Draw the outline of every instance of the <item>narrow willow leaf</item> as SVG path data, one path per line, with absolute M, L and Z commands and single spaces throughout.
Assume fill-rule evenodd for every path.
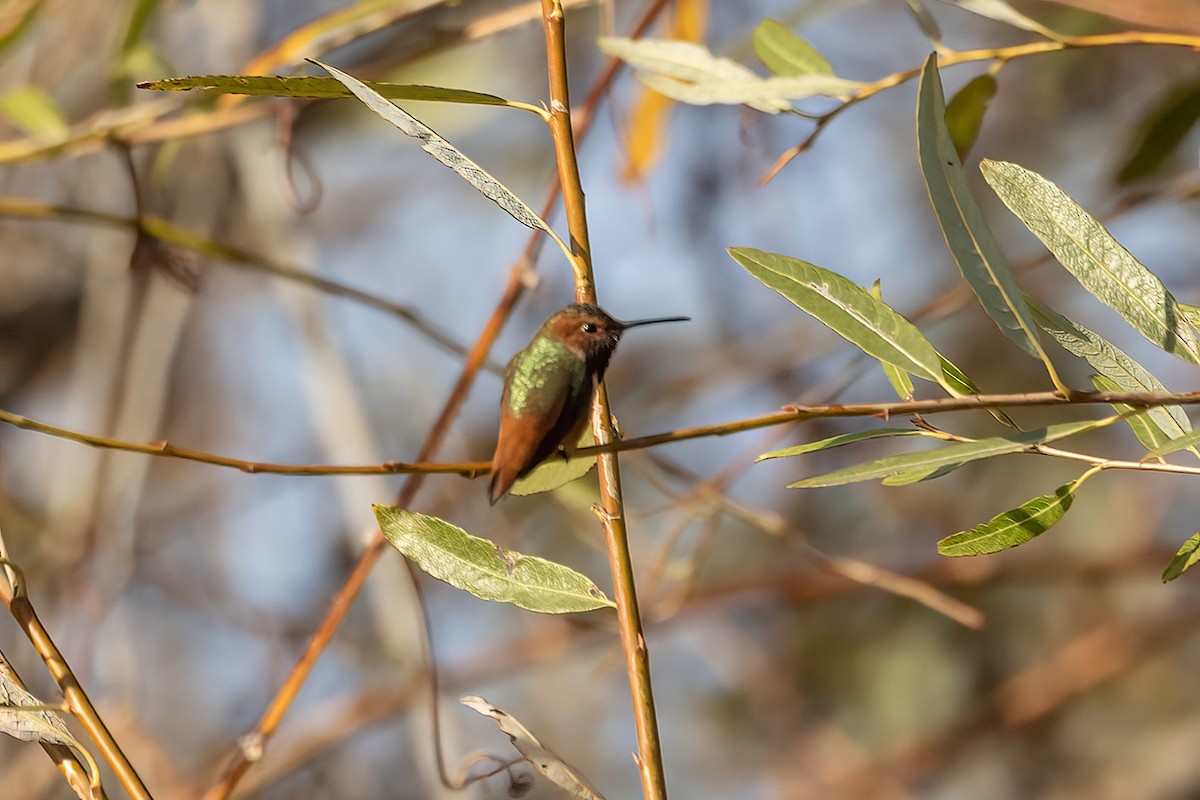
M 957 466 L 981 459 L 1027 451 L 1033 446 L 1051 442 L 1111 424 L 1120 417 L 1111 417 L 1106 419 L 1057 424 L 1038 429 L 968 442 L 951 444 L 937 449 L 881 458 L 789 484 L 789 488 L 816 488 L 885 478 L 926 469 L 932 470 L 946 466 Z
M 1173 580 L 1181 575 L 1200 560 L 1200 532 L 1194 534 L 1184 543 L 1171 560 L 1164 571 L 1162 577 L 1164 583 Z
M 915 387 L 909 373 L 893 364 L 886 362 L 879 362 L 886 378 L 901 400 L 910 400 L 914 398 Z
M 202 90 L 214 94 L 227 94 L 261 96 L 307 98 L 330 98 L 354 96 L 351 90 L 334 78 L 312 76 L 197 75 L 137 83 L 139 89 L 166 91 Z M 473 91 L 424 85 L 363 81 L 362 84 L 388 100 L 409 100 L 503 106 L 511 105 L 510 101 L 497 96 Z
M 1020 545 L 1036 537 L 1060 521 L 1072 504 L 1075 491 L 1082 480 L 1078 479 L 1058 487 L 1054 495 L 1037 497 L 970 530 L 957 533 L 942 539 L 937 546 L 939 554 L 950 557 L 971 556 L 989 554 Z
M 976 140 L 981 129 L 983 118 L 991 101 L 996 93 L 998 84 L 994 76 L 985 73 L 974 78 L 962 87 L 946 105 L 944 119 L 960 162 L 964 159 Z
M 915 388 L 911 377 L 908 372 L 889 362 L 879 362 L 886 378 L 901 400 L 910 400 L 914 398 Z M 881 282 L 878 278 L 873 284 L 870 290 L 872 296 L 881 301 L 883 300 Z
M 515 749 L 528 761 L 531 766 L 557 786 L 569 792 L 571 796 L 580 800 L 605 800 L 602 796 L 580 775 L 558 756 L 542 744 L 516 717 L 476 695 L 464 695 L 459 699 L 462 704 L 482 715 L 493 719 L 502 732 L 508 735 Z
M 1168 389 L 1147 370 L 1121 350 L 1097 334 L 1063 316 L 1031 296 L 1026 298 L 1040 326 L 1059 342 L 1064 349 L 1085 361 L 1115 387 L 1112 391 L 1167 393 Z M 1182 407 L 1175 405 L 1151 408 L 1148 415 L 1168 437 L 1173 439 L 1184 435 L 1193 430 L 1190 421 Z
M 554 614 L 586 611 L 604 607 L 615 607 L 590 579 L 560 564 L 505 549 L 488 540 L 472 536 L 461 529 L 435 517 L 414 513 L 398 507 L 375 505 L 374 510 L 381 529 L 389 542 L 421 569 L 436 578 L 485 600 L 509 603 L 531 611 Z
M 945 122 L 945 108 L 936 55 L 931 55 L 926 61 L 920 82 L 917 112 L 917 141 L 920 166 L 934 212 L 952 256 L 986 312 L 1005 335 L 1029 355 L 1042 361 L 1056 386 L 1063 388 L 1051 362 L 1037 338 L 1036 326 L 1008 262 L 967 186 L 966 177 Z
M 30 693 L 14 679 L 15 674 L 6 659 L 0 654 L 0 732 L 22 741 L 61 745 L 78 749 L 78 743 L 69 732 L 59 713 L 51 710 L 35 696 Z
M 952 5 L 956 5 L 975 14 L 1025 30 L 1037 33 L 1049 39 L 1060 42 L 1064 37 L 1040 23 L 1020 13 L 1010 5 L 1002 0 L 944 0 Z
M 1118 172 L 1117 183 L 1126 184 L 1152 175 L 1179 146 L 1200 117 L 1200 84 L 1192 83 L 1182 87 L 1176 87 L 1157 103 L 1147 116 L 1142 125 L 1137 146 Z
M 906 0 L 908 9 L 922 32 L 931 43 L 940 44 L 942 37 L 940 27 L 931 12 L 922 0 Z
M 834 71 L 831 65 L 813 46 L 776 20 L 768 18 L 762 21 L 754 31 L 752 41 L 755 52 L 762 63 L 773 73 L 780 76 L 818 75 L 833 75 Z
M 882 428 L 858 431 L 851 433 L 838 435 L 817 441 L 771 451 L 758 456 L 757 461 L 779 458 L 791 457 L 825 450 L 864 441 L 881 438 L 888 438 L 902 436 L 933 436 L 929 432 L 911 428 Z
M 797 259 L 750 248 L 729 248 L 730 255 L 758 280 L 876 359 L 893 364 L 921 378 L 939 383 L 944 381 L 939 356 L 927 339 L 914 325 L 869 292 L 843 276 Z
M 1140 410 L 1125 404 L 1115 403 L 1110 406 L 1119 414 L 1123 415 L 1126 422 L 1140 443 L 1153 455 L 1161 447 L 1171 442 L 1172 439 L 1145 410 Z M 1123 391 L 1114 381 L 1102 375 L 1090 375 L 1091 384 L 1099 391 L 1114 392 Z M 1188 445 L 1183 445 L 1176 450 Z
M 683 87 L 717 81 L 729 83 L 750 83 L 762 79 L 750 69 L 732 60 L 715 56 L 707 48 L 693 42 L 646 39 L 632 39 L 621 37 L 601 37 L 598 41 L 599 49 L 607 55 L 620 59 L 637 71 L 638 78 L 644 82 L 649 78 L 674 79 L 674 83 Z M 792 110 L 789 102 L 777 100 L 749 103 L 751 108 L 773 114 Z
M 936 479 L 956 470 L 963 464 L 957 463 L 930 468 L 922 468 L 887 476 L 880 481 L 882 485 L 891 487 L 909 485 L 915 483 Z
M 567 458 L 552 456 L 524 477 L 517 480 L 510 490 L 510 494 L 524 496 L 551 491 L 583 477 L 595 467 L 596 455 Z M 594 433 L 588 428 L 584 432 L 578 443 L 579 448 L 595 446 Z
M 981 165 L 984 177 L 1008 207 L 1047 247 L 1064 267 L 1091 293 L 1115 310 L 1153 344 L 1190 363 L 1200 364 L 1200 349 L 1195 332 L 1183 318 L 1176 300 L 1159 279 L 1134 258 L 1108 231 L 1054 184 L 1038 174 L 1007 162 L 984 160 Z
M 1171 439 L 1150 450 L 1149 456 L 1154 457 L 1161 457 L 1181 450 L 1188 449 L 1194 452 L 1196 447 L 1200 444 L 1200 431 L 1192 431 L 1192 432 L 1180 437 Z
M 752 80 L 732 81 L 711 80 L 701 83 L 690 83 L 666 76 L 649 73 L 638 73 L 637 78 L 644 86 L 669 98 L 692 105 L 739 104 L 771 113 L 792 110 L 791 102 L 817 96 L 831 97 L 845 101 L 863 84 L 833 76 L 807 75 L 791 77 L 756 78 Z
M 409 136 L 418 139 L 423 150 L 448 167 L 520 222 L 530 228 L 544 231 L 563 247 L 559 239 L 537 213 L 500 182 L 427 126 L 355 78 L 330 66 L 313 61 L 344 85 L 371 110 Z

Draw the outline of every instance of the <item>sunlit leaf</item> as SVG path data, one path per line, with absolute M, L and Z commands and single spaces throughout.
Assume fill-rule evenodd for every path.
M 1057 424 L 1043 428 L 973 441 L 950 444 L 936 449 L 881 458 L 789 484 L 789 488 L 813 488 L 839 485 L 883 478 L 926 470 L 932 471 L 946 466 L 957 466 L 981 459 L 1027 451 L 1036 445 L 1055 441 L 1111 424 L 1120 417 L 1112 417 L 1104 419 Z
M 1137 145 L 1117 173 L 1117 182 L 1123 184 L 1132 182 L 1152 175 L 1179 146 L 1200 117 L 1200 84 L 1192 83 L 1185 86 L 1174 88 L 1151 109 L 1142 124 Z
M 334 78 L 315 76 L 196 75 L 138 83 L 138 88 L 150 90 L 175 91 L 201 90 L 216 94 L 227 94 L 303 98 L 330 98 L 355 96 L 351 90 Z M 500 106 L 510 105 L 510 101 L 494 95 L 466 90 L 414 84 L 400 84 L 362 80 L 362 84 L 386 99 L 458 103 Z
M 929 432 L 912 428 L 881 428 L 863 430 L 831 437 L 817 441 L 771 451 L 760 455 L 757 460 L 760 461 L 777 458 L 792 457 L 874 439 L 904 436 L 932 436 Z
M 867 290 L 838 274 L 797 259 L 750 248 L 729 248 L 730 255 L 757 279 L 878 360 L 894 364 L 921 378 L 939 383 L 944 381 L 940 357 L 922 333 L 911 323 Z
M 1112 391 L 1155 393 L 1165 393 L 1169 391 L 1157 378 L 1124 352 L 1099 335 L 1063 316 L 1031 296 L 1026 299 L 1039 325 L 1059 342 L 1064 349 L 1085 361 L 1115 387 Z M 1146 412 L 1167 437 L 1173 439 L 1184 435 L 1193 429 L 1183 407 L 1173 405 L 1153 408 Z
M 943 0 L 946 2 L 960 7 L 978 15 L 1025 30 L 1037 33 L 1051 40 L 1062 41 L 1062 36 L 1040 23 L 1020 13 L 1009 4 L 1001 0 Z
M 756 54 L 765 66 L 774 74 L 780 76 L 821 75 L 833 75 L 834 71 L 831 65 L 813 46 L 776 20 L 768 18 L 762 21 L 754 31 L 752 42 Z
M 1134 413 L 1140 410 L 1126 404 L 1114 403 L 1110 406 L 1119 414 L 1125 415 L 1125 421 L 1141 444 L 1153 455 L 1157 449 L 1172 442 L 1172 437 L 1168 435 L 1149 413 Z M 1098 391 L 1111 392 L 1123 391 L 1115 382 L 1102 375 L 1095 374 L 1090 376 L 1091 383 Z M 1188 445 L 1184 445 L 1174 449 L 1181 449 Z
M 531 766 L 557 786 L 565 790 L 579 800 L 605 800 L 582 776 L 546 747 L 514 716 L 477 695 L 464 695 L 459 699 L 462 704 L 495 721 L 500 730 L 508 735 L 514 747 L 529 762 Z
M 396 507 L 375 505 L 374 510 L 381 529 L 389 542 L 421 569 L 432 576 L 485 600 L 509 603 L 535 612 L 555 614 L 585 611 L 614 606 L 590 579 L 560 564 L 508 550 L 488 540 L 473 536 L 443 520 Z
M 1162 577 L 1164 583 L 1173 580 L 1181 575 L 1200 560 L 1200 531 L 1190 537 L 1180 548 L 1164 570 Z
M 942 539 L 937 545 L 939 554 L 950 557 L 971 556 L 989 554 L 1020 545 L 1036 537 L 1060 521 L 1070 507 L 1080 479 L 1058 487 L 1054 495 L 1039 496 L 970 530 L 957 533 Z
M 1055 185 L 1038 174 L 1011 163 L 986 160 L 980 164 L 984 177 L 1008 207 L 1050 250 L 1061 264 L 1091 293 L 1115 310 L 1152 343 L 1189 363 L 1200 364 L 1200 348 L 1194 331 L 1184 318 L 1174 297 L 1158 278 L 1139 262 L 1100 224 Z
M 978 137 L 986 111 L 997 90 L 997 82 L 993 75 L 985 73 L 974 78 L 962 87 L 946 105 L 945 112 L 945 123 L 960 161 L 965 158 Z
M 906 0 L 908 9 L 922 32 L 931 43 L 937 44 L 941 42 L 942 34 L 940 27 L 923 0 Z
M 1029 355 L 1042 361 L 1056 385 L 1060 384 L 1051 362 L 1038 340 L 1036 326 L 1006 257 L 991 232 L 982 213 L 968 188 L 965 175 L 945 121 L 945 109 L 936 56 L 932 54 L 926 61 L 920 82 L 917 112 L 917 137 L 919 162 L 934 212 L 952 256 L 986 312 L 1005 335 Z

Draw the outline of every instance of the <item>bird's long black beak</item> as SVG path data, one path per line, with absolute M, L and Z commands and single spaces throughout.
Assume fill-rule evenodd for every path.
M 661 323 L 674 322 L 690 321 L 691 317 L 679 316 L 672 317 L 653 318 L 629 321 L 624 321 L 616 320 L 623 330 L 638 326 Z

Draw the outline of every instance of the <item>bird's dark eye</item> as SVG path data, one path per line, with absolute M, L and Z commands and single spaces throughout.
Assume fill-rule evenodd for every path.
M 584 322 L 581 327 L 585 333 L 594 333 L 597 331 L 597 327 L 594 323 L 588 322 Z

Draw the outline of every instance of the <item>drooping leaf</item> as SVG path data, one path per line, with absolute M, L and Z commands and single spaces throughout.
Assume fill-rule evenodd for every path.
M 940 27 L 923 0 L 906 0 L 908 9 L 922 32 L 931 43 L 940 44 L 942 37 Z
M 762 78 L 746 67 L 729 59 L 716 56 L 701 45 L 692 42 L 645 39 L 634 40 L 620 37 L 602 37 L 599 41 L 600 49 L 608 55 L 621 59 L 635 69 L 637 78 L 647 87 L 679 101 L 700 105 L 717 103 L 743 104 L 765 113 L 775 114 L 792 110 L 791 101 L 818 95 L 845 98 L 864 84 L 830 75 L 818 74 Z
M 983 118 L 991 101 L 996 94 L 998 83 L 993 75 L 985 73 L 974 78 L 962 87 L 946 105 L 945 122 L 960 161 L 965 158 L 976 140 L 981 129 Z
M 219 94 L 304 98 L 332 98 L 353 96 L 351 90 L 334 78 L 314 76 L 201 75 L 142 82 L 136 85 L 141 89 L 164 91 L 203 91 Z M 457 103 L 499 106 L 511 105 L 510 101 L 494 95 L 466 90 L 414 84 L 400 84 L 362 80 L 362 84 L 386 99 Z
M 535 211 L 494 177 L 427 126 L 355 78 L 333 67 L 313 61 L 345 86 L 371 110 L 409 136 L 419 140 L 424 151 L 452 170 L 523 225 L 547 233 L 565 250 L 557 236 Z
M 940 384 L 945 380 L 937 352 L 918 329 L 889 306 L 850 280 L 833 272 L 794 258 L 750 248 L 729 248 L 730 255 L 758 280 L 873 357 L 895 365 L 917 376 Z
M 822 440 L 767 452 L 758 457 L 757 461 L 779 458 L 793 457 L 809 453 L 816 452 L 869 440 L 902 436 L 933 436 L 929 432 L 912 428 L 881 428 L 869 429 L 830 437 Z
M 756 55 L 771 72 L 779 76 L 820 75 L 833 75 L 834 71 L 831 65 L 813 46 L 776 20 L 767 18 L 758 25 L 753 34 L 752 42 Z
M 1058 487 L 1055 494 L 1036 497 L 1017 507 L 1005 512 L 970 530 L 957 533 L 942 539 L 938 544 L 938 554 L 950 557 L 971 556 L 989 554 L 1020 545 L 1036 537 L 1060 521 L 1072 504 L 1075 492 L 1082 480 L 1078 479 Z
M 886 378 L 901 400 L 910 400 L 914 398 L 915 388 L 911 376 L 907 371 L 889 362 L 879 362 Z M 873 284 L 870 290 L 872 296 L 881 301 L 883 300 L 881 282 L 878 278 Z
M 1057 424 L 1038 429 L 968 442 L 955 443 L 931 450 L 885 457 L 788 484 L 790 488 L 816 488 L 879 479 L 926 470 L 932 471 L 946 466 L 957 466 L 981 459 L 1027 451 L 1035 445 L 1048 443 L 1111 424 L 1121 417 L 1111 417 L 1105 419 Z
M 1038 174 L 1007 162 L 984 160 L 981 165 L 984 177 L 1008 207 L 1047 247 L 1064 267 L 1091 293 L 1115 310 L 1152 343 L 1189 363 L 1200 364 L 1200 349 L 1195 332 L 1183 317 L 1175 298 L 1157 277 L 1139 262 L 1099 223 L 1054 184 Z
M 1116 179 L 1119 184 L 1126 184 L 1152 175 L 1177 148 L 1200 118 L 1200 84 L 1191 83 L 1181 87 L 1175 87 L 1150 110 L 1142 124 L 1137 145 L 1119 170 Z
M 569 792 L 571 796 L 580 800 L 605 800 L 602 796 L 580 775 L 544 745 L 515 717 L 481 697 L 469 694 L 460 697 L 460 702 L 480 714 L 493 719 L 502 732 L 508 735 L 513 745 L 530 764 L 535 769 L 557 786 Z
M 1114 387 L 1111 391 L 1167 393 L 1168 389 L 1152 374 L 1124 352 L 1098 334 L 1066 318 L 1032 296 L 1026 298 L 1038 324 L 1069 352 L 1084 360 Z M 1190 421 L 1182 407 L 1174 405 L 1149 409 L 1148 416 L 1169 439 L 1179 438 L 1192 430 Z
M 1033 32 L 1055 41 L 1061 41 L 1063 37 L 1059 34 L 1040 23 L 1020 13 L 1004 0 L 944 0 L 945 2 L 958 6 L 975 14 L 1025 30 Z
M 553 456 L 545 461 L 524 477 L 517 480 L 510 490 L 510 494 L 524 496 L 551 491 L 576 480 L 584 476 L 594 468 L 596 463 L 596 455 L 567 458 Z M 589 427 L 583 433 L 578 444 L 579 448 L 594 446 L 595 442 L 594 435 Z
M 1176 579 L 1200 560 L 1200 531 L 1190 537 L 1180 548 L 1164 570 L 1162 577 L 1164 583 Z
M 986 312 L 1005 335 L 1029 355 L 1042 361 L 1056 386 L 1063 388 L 1051 361 L 1038 340 L 1036 326 L 1006 257 L 991 232 L 982 213 L 968 188 L 965 175 L 945 121 L 945 107 L 935 54 L 926 60 L 920 82 L 917 112 L 917 136 L 919 161 L 934 212 L 952 256 Z
M 1172 441 L 1171 437 L 1163 430 L 1149 413 L 1134 413 L 1137 409 L 1126 404 L 1115 403 L 1110 406 L 1119 414 L 1125 415 L 1125 420 L 1139 442 L 1153 455 L 1156 450 Z M 1117 392 L 1122 390 L 1115 382 L 1103 375 L 1094 374 L 1089 377 L 1093 385 L 1098 391 Z
M 421 569 L 432 576 L 485 600 L 509 603 L 528 610 L 552 614 L 579 612 L 614 606 L 590 579 L 560 564 L 505 549 L 488 540 L 473 536 L 441 519 L 408 511 L 398 507 L 375 505 L 374 510 L 381 529 L 389 542 Z

